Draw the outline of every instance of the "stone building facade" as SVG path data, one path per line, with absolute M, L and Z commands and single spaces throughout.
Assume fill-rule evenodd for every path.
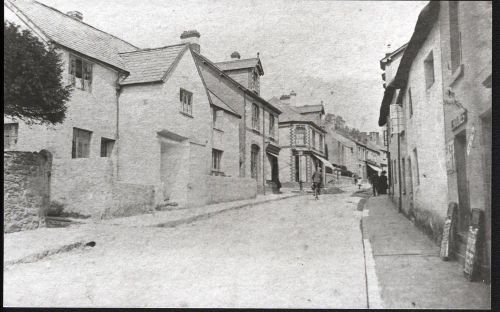
M 256 181 L 259 193 L 277 191 L 277 183 L 279 176 L 278 156 L 280 152 L 278 132 L 277 128 L 281 111 L 275 106 L 260 97 L 260 77 L 263 73 L 262 65 L 259 58 L 243 59 L 237 59 L 225 62 L 215 63 L 206 58 L 200 53 L 193 53 L 208 91 L 218 103 L 241 117 L 238 124 L 238 129 L 239 141 L 239 178 L 250 178 Z M 232 122 L 233 128 L 237 125 Z M 233 55 L 239 55 L 236 51 Z
M 323 178 L 323 183 L 326 184 L 326 167 L 333 169 L 332 164 L 326 159 L 325 148 L 325 136 L 326 132 L 321 126 L 320 121 L 324 113 L 324 107 L 314 108 L 314 112 L 311 112 L 311 107 L 297 105 L 293 99 L 295 95 L 293 92 L 289 95 L 281 96 L 281 99 L 273 98 L 268 101 L 279 107 L 283 112 L 280 117 L 279 126 L 279 132 L 281 152 L 279 157 L 280 169 L 280 180 L 283 186 L 297 188 L 301 185 L 308 186 L 312 185 L 312 175 L 317 167 L 322 172 Z M 305 110 L 308 114 L 301 114 Z
M 254 179 L 239 177 L 239 134 L 234 131 L 240 123 L 241 115 L 218 102 L 210 95 L 193 56 L 193 50 L 200 51 L 199 43 L 193 41 L 201 36 L 195 31 L 181 34 L 181 44 L 155 49 L 141 49 L 84 23 L 81 15 L 68 15 L 35 1 L 27 0 L 6 0 L 3 7 L 14 22 L 31 31 L 47 44 L 56 48 L 62 58 L 64 69 L 64 82 L 74 86 L 65 121 L 61 124 L 52 127 L 32 125 L 4 116 L 4 138 L 8 138 L 5 149 L 15 151 L 34 151 L 47 150 L 53 155 L 50 188 L 50 200 L 62 204 L 66 212 L 74 212 L 85 216 L 104 217 L 141 213 L 170 202 L 185 206 L 194 206 L 212 202 L 255 197 L 257 185 Z M 238 197 L 219 191 L 227 186 L 229 180 Z
M 427 230 L 439 242 L 441 238 L 442 228 L 449 204 L 456 203 L 458 207 L 458 219 L 453 251 L 458 260 L 464 262 L 468 228 L 471 223 L 472 209 L 476 208 L 483 213 L 482 231 L 484 238 L 480 246 L 480 265 L 484 280 L 489 279 L 490 264 L 491 210 L 490 180 L 491 173 L 491 2 L 469 2 L 447 1 L 443 2 L 430 2 L 421 12 L 413 35 L 409 43 L 381 60 L 381 66 L 386 69 L 385 78 L 388 83 L 381 106 L 379 126 L 387 126 L 387 140 L 389 144 L 390 176 L 393 198 L 399 199 L 402 210 Z M 400 120 L 403 130 L 400 136 L 400 159 L 397 155 L 397 134 L 391 133 L 396 122 L 389 114 L 390 105 L 400 105 L 402 112 Z

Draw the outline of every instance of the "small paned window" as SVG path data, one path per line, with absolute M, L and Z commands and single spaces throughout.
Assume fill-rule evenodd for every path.
M 322 152 L 324 143 L 323 140 L 323 135 L 321 134 L 319 134 L 319 148 Z
M 305 131 L 306 133 L 305 127 L 296 127 L 295 132 L 296 130 L 296 145 L 301 146 L 305 145 Z
M 316 149 L 316 134 L 314 130 L 310 130 L 312 131 L 312 144 L 314 149 Z
M 105 138 L 101 138 L 101 157 L 109 157 L 111 156 L 115 141 L 116 140 L 113 140 Z
M 258 130 L 260 129 L 260 110 L 258 105 L 254 103 L 252 105 L 252 128 Z
M 69 83 L 73 86 L 78 89 L 91 91 L 92 79 L 92 63 L 86 61 L 81 58 L 77 57 L 73 55 L 70 55 L 69 74 Z
M 89 158 L 91 136 L 92 132 L 83 129 L 73 128 L 72 152 L 72 158 Z
M 181 88 L 180 91 L 180 96 L 181 112 L 182 112 L 190 116 L 192 116 L 192 100 L 193 94 L 190 92 L 186 90 Z
M 215 149 L 213 149 L 212 152 L 212 170 L 217 172 L 221 172 L 221 160 L 223 152 L 219 150 Z
M 4 126 L 4 150 L 13 148 L 16 146 L 18 137 L 18 123 L 5 123 Z

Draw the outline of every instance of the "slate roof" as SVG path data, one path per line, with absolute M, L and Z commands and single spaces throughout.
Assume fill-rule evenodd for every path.
M 239 114 L 225 103 L 211 91 L 207 88 L 211 101 L 213 105 L 218 107 L 226 111 L 230 112 L 235 115 L 240 117 L 241 119 L 241 115 Z
M 202 64 L 207 65 L 218 72 L 222 76 L 232 83 L 247 94 L 256 99 L 267 106 L 267 107 L 272 109 L 279 114 L 281 113 L 281 110 L 275 105 L 265 100 L 253 91 L 250 90 L 236 81 L 228 75 L 222 70 L 214 63 L 204 56 L 200 54 L 195 51 L 193 51 L 194 58 L 197 62 L 197 64 Z M 232 109 L 235 111 L 237 109 Z
M 319 112 L 323 112 L 324 114 L 324 107 L 322 104 L 319 104 L 315 105 L 309 105 L 297 106 L 293 108 L 298 111 L 302 114 L 306 113 Z
M 287 105 L 282 104 L 278 98 L 274 97 L 270 99 L 269 98 L 268 102 L 278 107 L 282 112 L 279 117 L 279 123 L 297 122 L 312 123 L 317 127 L 320 128 L 321 125 L 318 124 L 315 118 L 304 116 L 298 111 L 298 107 Z
M 217 67 L 224 71 L 240 69 L 251 68 L 258 67 L 261 75 L 263 75 L 264 74 L 262 66 L 259 58 L 250 58 L 248 59 L 234 60 L 230 61 L 220 62 L 214 63 Z
M 158 82 L 163 80 L 167 74 L 174 66 L 176 62 L 188 48 L 188 44 L 179 44 L 158 48 L 137 50 L 132 52 L 120 53 L 120 55 L 130 75 L 120 82 L 121 85 L 125 85 L 132 84 L 150 82 Z
M 53 8 L 32 0 L 5 0 L 6 3 L 12 5 L 20 11 L 23 16 L 38 27 L 44 35 L 53 41 L 63 46 L 95 59 L 123 70 L 126 70 L 125 65 L 119 55 L 119 52 L 133 51 L 139 48 L 127 42 L 112 35 L 97 29 L 83 22 L 70 17 L 63 13 Z

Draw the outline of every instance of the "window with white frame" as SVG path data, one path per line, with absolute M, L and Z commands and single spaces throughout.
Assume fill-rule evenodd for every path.
M 190 116 L 192 116 L 192 101 L 193 93 L 181 88 L 180 91 L 180 98 L 181 112 Z
M 72 152 L 72 158 L 88 158 L 90 153 L 91 131 L 89 131 L 77 128 L 73 128 Z
M 15 147 L 17 143 L 18 135 L 18 123 L 4 123 L 4 150 L 11 149 Z
M 295 130 L 295 142 L 297 146 L 301 146 L 305 145 L 305 139 L 306 131 L 305 127 L 301 126 L 297 126 Z
M 70 54 L 69 69 L 69 83 L 73 86 L 78 89 L 84 90 L 91 91 L 92 81 L 92 63 L 89 62 L 79 57 Z
M 256 130 L 259 130 L 260 128 L 260 109 L 258 105 L 254 103 L 252 105 L 252 128 Z

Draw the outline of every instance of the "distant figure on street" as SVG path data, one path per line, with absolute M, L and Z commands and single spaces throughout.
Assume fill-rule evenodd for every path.
M 371 175 L 369 180 L 372 185 L 373 195 L 373 196 L 377 196 L 377 193 L 379 193 L 380 186 L 379 185 L 379 179 L 378 172 L 376 172 Z
M 387 181 L 386 171 L 382 171 L 380 178 L 379 176 L 378 187 L 378 193 L 381 194 L 387 194 L 387 190 L 388 186 Z
M 356 175 L 354 175 L 354 185 L 357 185 L 358 179 Z
M 360 189 L 362 185 L 362 178 L 360 177 L 358 177 L 358 189 Z
M 317 167 L 315 170 L 315 171 L 312 176 L 313 185 L 314 195 L 316 199 L 319 199 L 318 196 L 320 194 L 320 190 L 322 178 L 322 176 Z

